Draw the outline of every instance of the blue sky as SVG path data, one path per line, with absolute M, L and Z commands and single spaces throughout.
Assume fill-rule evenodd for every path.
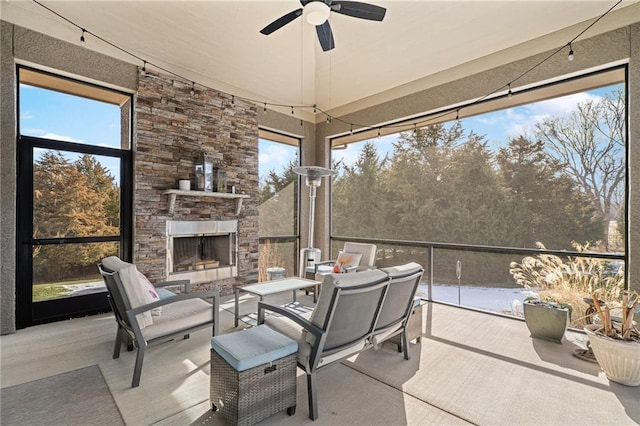
M 23 85 L 20 85 L 20 124 L 22 133 L 31 136 L 120 148 L 120 111 L 118 106 Z M 608 87 L 575 94 L 468 118 L 461 120 L 465 129 L 485 136 L 496 147 L 505 146 L 509 138 L 530 132 L 534 125 L 546 117 L 566 114 L 572 111 L 577 103 L 592 98 L 596 98 L 612 89 Z M 297 159 L 297 149 L 287 145 L 260 140 L 259 145 L 260 178 L 263 179 L 272 170 L 280 173 L 289 162 Z M 357 159 L 363 143 L 349 144 L 347 149 L 335 151 L 333 155 L 342 159 L 345 164 L 352 165 Z M 391 152 L 394 135 L 374 139 L 381 155 Z M 119 173 L 114 160 L 102 157 L 103 164 L 112 171 L 112 175 L 117 179 Z
M 116 105 L 101 102 L 25 85 L 20 85 L 20 133 L 26 135 L 49 139 L 111 147 L 120 149 L 120 108 Z M 119 161 L 113 158 L 99 156 L 98 159 L 110 172 L 118 185 L 119 182 Z M 69 153 L 67 157 L 72 161 L 78 158 L 78 155 Z M 36 160 L 41 150 L 36 150 L 35 155 Z
M 567 115 L 574 110 L 577 103 L 599 98 L 606 93 L 611 92 L 612 86 L 602 88 L 561 97 L 466 118 L 461 121 L 466 132 L 473 130 L 476 134 L 485 135 L 491 146 L 497 149 L 506 146 L 511 138 L 524 134 L 531 134 L 535 124 L 547 117 Z M 363 143 L 349 144 L 346 149 L 333 151 L 334 160 L 342 159 L 344 164 L 351 165 L 358 159 Z M 393 135 L 373 139 L 381 157 L 392 152 L 392 142 L 397 138 Z

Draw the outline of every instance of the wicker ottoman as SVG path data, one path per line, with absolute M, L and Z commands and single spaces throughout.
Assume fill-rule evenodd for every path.
M 297 342 L 264 325 L 224 335 L 216 336 L 211 339 L 211 351 L 210 394 L 213 411 L 219 410 L 226 422 L 235 425 L 251 425 L 287 408 L 288 415 L 294 415 L 296 406 L 296 388 Z

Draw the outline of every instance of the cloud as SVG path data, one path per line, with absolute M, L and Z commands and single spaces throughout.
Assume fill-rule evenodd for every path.
M 598 102 L 603 97 L 584 92 L 570 95 L 538 102 L 515 108 L 510 108 L 504 111 L 504 116 L 500 118 L 507 124 L 505 128 L 505 134 L 510 138 L 528 134 L 533 132 L 536 124 L 541 122 L 547 118 L 556 116 L 567 116 L 576 110 L 576 105 L 590 100 Z
M 80 143 L 84 143 L 84 141 L 79 139 L 76 139 L 72 137 L 68 136 L 60 135 L 53 133 L 46 133 L 38 137 L 40 137 L 46 139 L 50 139 L 62 141 Z
M 273 170 L 278 173 L 284 170 L 287 165 L 292 161 L 296 161 L 297 148 L 277 143 L 260 143 L 259 160 L 259 174 L 261 179 L 265 178 L 269 172 Z

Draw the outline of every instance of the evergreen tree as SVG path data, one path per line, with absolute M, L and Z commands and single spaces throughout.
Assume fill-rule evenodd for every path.
M 94 157 L 85 155 L 73 163 L 60 152 L 44 151 L 41 157 L 34 163 L 34 238 L 52 238 L 119 235 L 117 216 L 109 215 L 109 209 L 113 210 L 113 202 L 119 192 L 113 179 Z M 57 246 L 42 246 L 34 252 L 34 275 L 36 282 L 39 276 L 51 279 L 61 279 L 82 275 L 84 267 L 94 267 L 98 260 L 113 252 L 113 243 L 87 243 L 83 244 L 65 244 Z
M 337 235 L 361 237 L 380 235 L 381 230 L 394 224 L 388 222 L 385 208 L 386 204 L 381 184 L 381 179 L 387 162 L 386 158 L 380 158 L 373 142 L 367 141 L 364 146 L 357 160 L 353 166 L 333 166 L 340 167 L 341 172 L 332 184 L 332 209 L 334 213 L 332 220 L 333 233 Z
M 589 201 L 579 189 L 574 180 L 564 172 L 565 168 L 558 160 L 550 157 L 546 152 L 542 141 L 531 141 L 523 135 L 510 140 L 508 147 L 500 149 L 497 158 L 501 180 L 512 209 L 516 214 L 514 218 L 515 240 L 508 242 L 511 246 L 534 247 L 537 241 L 544 241 L 547 247 L 558 249 L 572 249 L 571 241 L 592 242 L 602 237 L 597 214 Z

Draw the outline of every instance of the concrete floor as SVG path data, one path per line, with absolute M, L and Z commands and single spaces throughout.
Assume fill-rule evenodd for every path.
M 485 424 L 490 425 L 627 425 L 640 424 L 640 387 L 628 387 L 608 381 L 597 365 L 575 358 L 573 350 L 584 346 L 587 339 L 583 333 L 568 332 L 562 345 L 530 338 L 525 322 L 439 304 L 427 304 L 423 313 L 425 319 L 422 342 L 411 346 L 411 360 L 405 361 L 394 345 L 388 344 L 378 351 L 371 350 L 321 371 L 318 375 L 319 420 L 312 422 L 308 417 L 306 383 L 305 375 L 298 369 L 296 415 L 289 417 L 283 412 L 266 419 L 262 424 L 411 425 Z M 111 359 L 116 326 L 111 315 L 106 314 L 28 328 L 0 338 L 1 367 L 1 387 L 5 387 L 97 364 L 102 372 L 127 425 L 149 425 L 223 424 L 221 418 L 210 413 L 209 390 L 210 334 L 206 331 L 195 332 L 190 339 L 170 342 L 152 347 L 146 354 L 140 387 L 132 389 L 130 384 L 135 354 L 124 351 L 119 359 Z M 232 301 L 226 300 L 221 311 L 221 332 L 233 332 Z M 242 309 L 245 313 L 255 308 L 257 299 L 243 295 Z M 311 304 L 311 298 L 300 292 L 299 301 Z

